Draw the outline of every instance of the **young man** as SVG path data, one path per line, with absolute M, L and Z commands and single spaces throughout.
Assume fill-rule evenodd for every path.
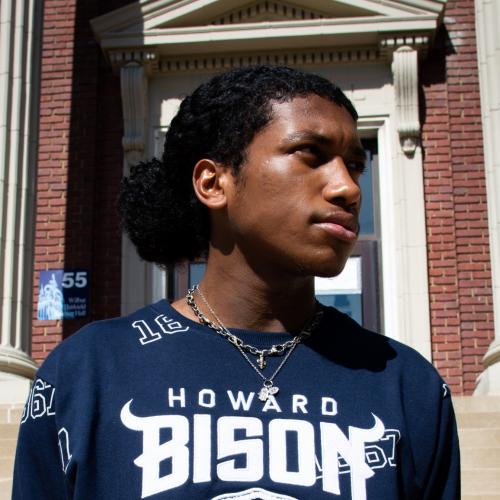
M 143 258 L 163 266 L 205 255 L 207 270 L 201 284 L 171 306 L 164 299 L 127 317 L 91 324 L 56 348 L 40 369 L 22 420 L 14 481 L 14 499 L 104 498 L 235 499 L 437 499 L 459 500 L 459 463 L 457 434 L 449 392 L 434 368 L 413 350 L 376 333 L 369 332 L 337 310 L 320 306 L 314 299 L 314 277 L 339 275 L 357 239 L 364 154 L 356 129 L 356 111 L 340 90 L 325 79 L 286 68 L 260 66 L 231 71 L 213 78 L 184 100 L 167 134 L 163 159 L 137 166 L 124 183 L 120 203 L 125 228 Z

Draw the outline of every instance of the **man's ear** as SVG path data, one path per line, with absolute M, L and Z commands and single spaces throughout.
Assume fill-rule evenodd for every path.
M 234 183 L 234 179 L 230 167 L 224 166 L 209 159 L 200 159 L 194 167 L 192 180 L 195 193 L 199 200 L 206 206 L 211 209 L 220 209 L 225 207 L 227 203 L 227 199 L 228 191 Z

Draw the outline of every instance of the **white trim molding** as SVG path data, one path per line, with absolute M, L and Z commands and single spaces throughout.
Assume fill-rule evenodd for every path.
M 267 1 L 261 0 L 251 4 L 240 7 L 215 18 L 210 24 L 232 24 L 249 22 L 277 20 L 293 20 L 320 19 L 325 17 L 325 13 L 310 9 L 293 5 L 280 1 Z
M 381 229 L 384 320 L 384 334 L 414 348 L 431 362 L 431 334 L 427 272 L 421 272 L 427 269 L 427 261 L 424 200 L 423 191 L 423 165 L 420 147 L 416 148 L 415 152 L 411 157 L 404 154 L 398 146 L 398 134 L 393 122 L 388 116 L 361 116 L 358 122 L 358 128 L 362 135 L 377 135 L 379 151 L 379 190 Z
M 378 62 L 381 58 L 380 51 L 376 47 L 366 48 L 320 50 L 286 51 L 271 51 L 251 53 L 225 54 L 176 57 L 162 57 L 158 65 L 158 72 L 165 73 L 207 71 L 221 71 L 226 69 L 258 64 L 264 64 L 294 66 L 298 66 L 353 63 L 357 64 Z
M 370 45 L 377 45 L 380 36 L 397 32 L 431 34 L 437 27 L 437 20 L 431 16 L 422 16 L 415 18 L 388 18 L 380 16 L 374 18 L 325 19 L 298 21 L 279 21 L 275 22 L 201 26 L 151 30 L 147 32 L 107 33 L 101 40 L 101 47 L 106 51 L 121 48 L 142 46 L 147 47 L 157 47 L 163 55 L 225 52 L 229 49 L 235 52 L 246 50 L 265 50 L 279 42 L 279 46 L 288 49 L 301 48 Z
M 92 25 L 97 35 L 107 32 L 116 31 L 148 30 L 173 26 L 192 26 L 211 23 L 216 19 L 231 13 L 238 9 L 247 8 L 259 3 L 258 1 L 250 5 L 248 0 L 140 0 L 93 19 Z M 447 0 L 369 0 L 294 0 L 293 4 L 295 8 L 301 8 L 309 12 L 323 13 L 324 18 L 353 18 L 382 16 L 391 17 L 427 16 L 438 17 L 442 15 L 443 7 Z
M 157 59 L 155 54 L 147 51 L 132 50 L 113 54 L 113 59 L 120 72 L 122 105 L 124 124 L 124 134 L 122 140 L 122 144 L 124 152 L 124 164 L 123 169 L 124 175 L 128 175 L 131 167 L 146 159 L 147 126 L 148 120 L 148 80 L 147 75 L 152 65 Z M 150 277 L 152 273 L 152 265 L 142 261 L 138 255 L 134 246 L 127 236 L 123 234 L 122 241 L 121 287 L 121 314 L 128 314 L 145 305 L 149 302 Z
M 476 32 L 478 49 L 479 71 L 484 148 L 485 170 L 488 206 L 489 235 L 490 247 L 492 282 L 495 338 L 483 359 L 485 370 L 478 378 L 475 394 L 500 395 L 500 142 L 497 137 L 500 126 L 500 46 L 498 42 L 498 31 L 500 24 L 500 6 L 496 0 L 476 0 L 475 4 L 476 16 Z
M 94 19 L 91 23 L 95 34 L 106 56 L 113 50 L 131 48 L 152 48 L 162 55 L 179 55 L 266 50 L 275 47 L 278 39 L 280 48 L 288 50 L 309 48 L 377 46 L 381 37 L 391 37 L 395 34 L 413 36 L 427 41 L 431 39 L 440 22 L 445 0 L 384 1 L 370 0 L 311 0 L 307 2 L 294 2 L 293 7 L 283 2 L 265 2 L 277 6 L 267 13 L 260 11 L 261 1 L 257 1 L 252 4 L 242 1 L 214 0 L 141 0 Z M 244 16 L 247 11 L 256 15 Z

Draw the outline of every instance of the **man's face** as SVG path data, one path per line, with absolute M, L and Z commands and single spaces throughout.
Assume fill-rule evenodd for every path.
M 340 273 L 355 243 L 359 228 L 358 223 L 361 195 L 358 181 L 364 166 L 364 153 L 356 129 L 356 123 L 346 109 L 316 95 L 298 97 L 289 102 L 273 104 L 273 117 L 267 126 L 256 135 L 248 147 L 239 178 L 228 195 L 228 220 L 237 245 L 250 264 L 257 264 L 263 271 L 270 270 L 297 276 L 333 276 Z

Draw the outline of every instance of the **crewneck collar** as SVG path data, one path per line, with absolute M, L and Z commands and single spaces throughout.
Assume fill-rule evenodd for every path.
M 228 328 L 230 332 L 242 339 L 245 342 L 260 348 L 270 347 L 271 345 L 285 342 L 297 333 L 285 332 L 260 331 L 247 329 L 233 328 Z M 167 300 L 163 299 L 150 306 L 155 310 L 162 313 L 184 325 L 188 326 L 192 330 L 204 334 L 208 334 L 224 340 L 214 329 L 193 320 L 181 314 L 169 304 Z

